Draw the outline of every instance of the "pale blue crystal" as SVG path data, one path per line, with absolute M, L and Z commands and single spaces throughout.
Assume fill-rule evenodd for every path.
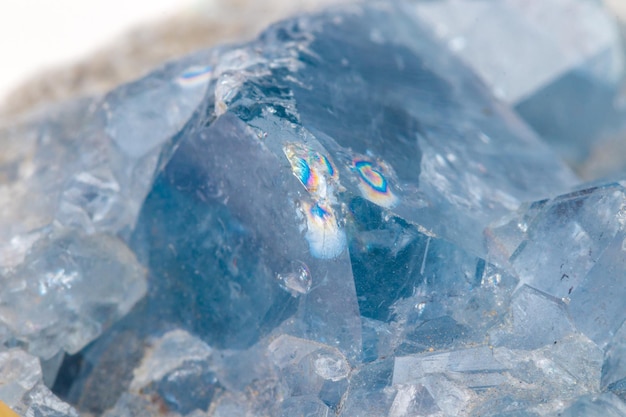
M 524 284 L 515 294 L 511 301 L 510 310 L 511 327 L 503 329 L 495 329 L 489 333 L 491 345 L 504 346 L 511 348 L 518 348 L 530 350 L 553 343 L 557 343 L 566 336 L 576 331 L 569 318 L 566 306 L 564 302 Z
M 296 415 L 308 417 L 324 417 L 328 416 L 330 411 L 326 405 L 318 399 L 314 397 L 291 397 L 282 403 L 280 417 L 290 417 Z
M 625 74 L 623 46 L 618 21 L 601 2 L 573 0 L 545 1 L 528 4 L 515 0 L 505 0 L 494 3 L 488 0 L 463 1 L 453 0 L 442 0 L 434 2 L 417 2 L 414 7 L 421 21 L 455 54 L 476 71 L 498 97 L 513 106 L 522 117 L 573 166 L 580 167 L 593 148 L 601 149 L 603 140 L 616 129 L 622 129 L 625 110 L 620 90 Z
M 487 243 L 495 259 L 503 259 L 503 264 L 508 264 L 522 283 L 562 300 L 576 328 L 604 348 L 626 318 L 624 291 L 622 280 L 624 268 L 624 210 L 626 199 L 623 186 L 619 182 L 584 189 L 549 200 L 540 201 L 507 220 L 506 224 L 498 224 L 486 230 Z
M 0 197 L 11 214 L 0 226 L 0 267 L 6 284 L 0 291 L 0 339 L 6 348 L 17 346 L 43 358 L 47 377 L 55 392 L 87 414 L 108 416 L 230 417 L 237 416 L 536 417 L 622 411 L 626 373 L 620 361 L 624 348 L 624 221 L 625 194 L 621 182 L 583 186 L 553 151 L 450 50 L 432 34 L 419 7 L 438 7 L 447 2 L 421 4 L 376 2 L 339 8 L 275 24 L 252 42 L 200 52 L 166 65 L 143 78 L 96 98 L 25 125 L 6 136 L 27 138 L 24 147 L 7 148 L 7 189 L 0 187 Z M 33 383 L 45 394 L 39 369 Z M 505 16 L 514 25 L 522 18 L 510 13 Z M 19 389 L 6 397 L 22 398 Z M 507 0 L 493 14 L 513 4 Z M 526 81 L 538 87 L 530 72 Z
M 586 416 L 587 417 L 621 417 L 626 415 L 626 407 L 622 401 L 614 395 L 606 393 L 596 397 L 588 396 L 582 398 L 561 414 L 564 417 Z
M 37 358 L 19 349 L 10 349 L 0 352 L 0 399 L 13 410 L 21 415 L 28 417 L 78 417 L 78 413 L 73 407 L 57 398 L 43 383 L 41 367 Z

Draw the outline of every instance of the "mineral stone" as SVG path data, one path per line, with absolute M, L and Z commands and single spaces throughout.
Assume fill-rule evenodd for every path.
M 146 292 L 145 268 L 137 262 L 136 257 L 124 241 L 122 235 L 132 222 L 132 211 L 137 209 L 138 203 L 124 197 L 133 185 L 126 181 L 122 170 L 134 167 L 117 159 L 119 155 L 98 129 L 97 117 L 88 115 L 89 103 L 79 102 L 65 107 L 38 120 L 2 131 L 2 141 L 7 144 L 2 156 L 2 184 L 0 191 L 3 217 L 0 226 L 1 245 L 0 266 L 3 282 L 0 292 L 0 338 L 4 344 L 18 344 L 44 359 L 48 359 L 63 351 L 75 353 L 99 335 L 104 328 L 124 315 Z M 85 128 L 79 128 L 81 119 L 85 122 Z
M 624 79 L 623 45 L 618 26 L 613 16 L 598 2 L 583 0 L 554 0 L 529 3 L 523 0 L 505 0 L 494 3 L 488 0 L 467 1 L 461 0 L 417 2 L 415 7 L 420 20 L 459 57 L 476 71 L 498 97 L 511 104 L 522 117 L 569 162 L 577 166 L 589 156 L 589 150 L 596 147 L 606 134 L 622 126 L 626 112 L 621 95 L 621 85 Z
M 622 184 L 614 183 L 579 190 L 553 199 L 536 202 L 510 219 L 505 224 L 487 228 L 485 232 L 493 252 L 508 253 L 507 247 L 516 246 L 508 257 L 508 262 L 521 282 L 540 291 L 567 310 L 576 328 L 604 348 L 626 318 L 625 289 L 622 280 L 625 269 L 624 249 L 626 236 L 623 229 L 626 218 L 626 196 Z M 542 320 L 554 316 L 550 322 L 554 332 L 558 327 L 567 326 L 563 323 L 556 325 L 568 316 L 551 313 L 556 304 L 552 307 L 534 305 L 533 311 L 542 311 Z M 533 326 L 532 337 L 541 337 L 540 327 Z M 522 316 L 531 308 L 529 304 L 520 311 Z
M 102 97 L 70 105 L 3 132 L 9 150 L 2 160 L 0 197 L 7 215 L 0 226 L 3 287 L 0 291 L 0 355 L 22 355 L 28 368 L 0 387 L 0 399 L 11 405 L 76 415 L 43 385 L 43 376 L 56 394 L 88 415 L 159 417 L 293 416 L 388 417 L 626 415 L 626 369 L 621 358 L 626 351 L 624 266 L 626 195 L 621 180 L 583 185 L 551 149 L 457 57 L 430 32 L 414 3 L 375 2 L 348 6 L 275 24 L 250 43 L 221 47 L 182 58 Z
M 60 400 L 43 384 L 41 368 L 38 359 L 19 349 L 11 349 L 0 352 L 0 397 L 6 406 L 25 417 L 78 417 L 78 413 L 69 405 Z M 0 411 L 3 411 L 1 406 Z

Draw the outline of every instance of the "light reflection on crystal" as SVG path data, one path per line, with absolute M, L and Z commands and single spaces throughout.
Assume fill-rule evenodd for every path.
M 346 237 L 344 232 L 339 226 L 338 220 L 332 207 L 321 202 L 311 203 L 304 201 L 299 204 L 306 220 L 306 227 L 305 236 L 309 244 L 310 250 L 313 256 L 325 259 L 331 259 L 337 257 L 344 249 L 346 245 Z
M 194 66 L 189 68 L 188 68 L 179 76 L 177 80 L 178 84 L 184 87 L 192 87 L 203 84 L 208 82 L 212 74 L 212 66 Z
M 393 208 L 398 202 L 398 198 L 393 192 L 388 178 L 390 169 L 382 162 L 377 163 L 367 159 L 358 158 L 352 160 L 351 168 L 357 175 L 358 187 L 364 198 L 380 206 L 387 208 Z

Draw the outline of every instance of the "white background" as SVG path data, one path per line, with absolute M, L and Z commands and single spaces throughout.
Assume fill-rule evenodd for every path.
M 62 65 L 77 60 L 114 40 L 138 24 L 161 20 L 182 10 L 189 9 L 209 0 L 9 0 L 0 0 L 0 101 L 14 88 L 31 77 L 50 67 Z

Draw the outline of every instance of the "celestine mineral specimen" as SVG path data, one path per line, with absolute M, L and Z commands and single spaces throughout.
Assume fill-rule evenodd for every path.
M 250 43 L 202 51 L 166 65 L 145 77 L 100 97 L 64 104 L 1 132 L 0 181 L 0 273 L 0 400 L 23 416 L 192 417 L 272 416 L 287 417 L 487 417 L 626 416 L 626 184 L 621 177 L 584 185 L 552 149 L 504 102 L 494 98 L 493 78 L 472 72 L 473 61 L 454 54 L 428 24 L 427 4 L 376 2 L 347 6 L 278 23 Z M 546 79 L 532 81 L 532 70 L 525 85 L 509 86 L 537 98 Z M 579 0 L 554 1 L 545 4 L 579 7 Z M 599 49 L 620 49 L 601 40 Z M 584 65 L 585 56 L 569 64 Z

